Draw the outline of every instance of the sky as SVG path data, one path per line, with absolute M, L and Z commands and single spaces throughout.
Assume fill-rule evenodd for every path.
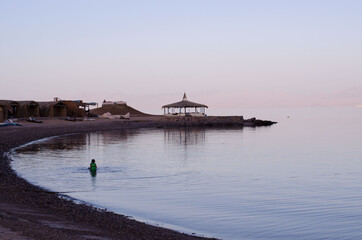
M 362 106 L 362 1 L 341 0 L 222 0 L 127 1 L 95 0 L 18 0 L 14 1 L 0 0 L 0 99 L 50 101 L 55 97 L 66 100 L 81 100 L 100 103 L 104 100 L 125 101 L 131 106 L 148 113 L 163 113 L 160 106 L 181 100 L 185 91 L 190 101 L 206 104 L 212 112 L 217 113 L 224 109 L 339 106 Z

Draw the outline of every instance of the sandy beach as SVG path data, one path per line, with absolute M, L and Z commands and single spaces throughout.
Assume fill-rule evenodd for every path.
M 97 239 L 101 240 L 112 239 L 207 239 L 200 237 L 189 235 L 160 227 L 148 225 L 134 220 L 129 217 L 116 214 L 87 205 L 77 204 L 68 200 L 56 193 L 47 191 L 30 184 L 16 175 L 9 166 L 10 159 L 5 154 L 13 148 L 35 140 L 53 136 L 75 133 L 82 133 L 92 131 L 104 131 L 122 129 L 162 127 L 167 126 L 167 122 L 160 121 L 160 117 L 155 116 L 130 120 L 119 120 L 97 119 L 93 121 L 81 121 L 71 122 L 60 119 L 49 119 L 40 124 L 21 121 L 22 126 L 11 126 L 0 128 L 0 239 L 6 240 L 15 239 L 31 240 L 40 239 Z

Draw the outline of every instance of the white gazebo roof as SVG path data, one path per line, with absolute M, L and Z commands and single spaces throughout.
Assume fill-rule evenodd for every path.
M 182 101 L 177 102 L 162 106 L 162 108 L 180 108 L 197 107 L 203 107 L 207 108 L 209 107 L 203 104 L 192 102 L 187 100 L 186 94 L 185 92 Z

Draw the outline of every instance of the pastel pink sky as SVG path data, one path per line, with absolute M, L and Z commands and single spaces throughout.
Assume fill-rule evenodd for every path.
M 0 82 L 1 86 L 0 99 L 48 101 L 56 97 L 63 99 L 82 99 L 86 101 L 123 100 L 144 112 L 161 113 L 161 105 L 181 100 L 185 91 L 189 100 L 207 104 L 212 112 L 217 113 L 222 109 L 321 106 L 353 106 L 362 105 L 362 1 L 329 1 L 325 0 L 311 1 L 262 0 L 258 1 L 113 1 L 94 1 L 90 0 L 70 1 L 24 1 L 0 1 Z

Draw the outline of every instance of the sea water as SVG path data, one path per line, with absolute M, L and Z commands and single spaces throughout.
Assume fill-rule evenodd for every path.
M 362 239 L 362 108 L 322 109 L 285 109 L 260 111 L 257 117 L 277 120 L 278 124 L 269 127 L 247 128 L 210 128 L 146 129 L 101 132 L 61 136 L 35 142 L 14 150 L 12 166 L 19 175 L 32 183 L 108 210 L 127 215 L 139 220 L 189 233 L 232 240 L 239 239 Z M 98 166 L 97 174 L 93 177 L 87 169 L 91 159 L 95 159 Z

